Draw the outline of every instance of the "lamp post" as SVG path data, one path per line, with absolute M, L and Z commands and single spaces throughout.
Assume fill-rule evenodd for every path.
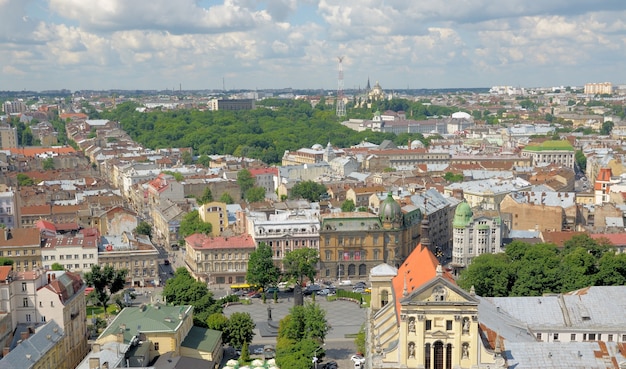
M 313 365 L 313 369 L 318 369 L 318 362 L 319 360 L 317 356 L 317 352 L 323 348 L 324 345 L 325 347 L 325 342 L 324 344 L 316 349 L 313 353 L 313 357 L 312 361 Z

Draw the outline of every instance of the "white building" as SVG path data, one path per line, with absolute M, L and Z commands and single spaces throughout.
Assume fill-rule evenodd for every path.
M 16 202 L 15 191 L 10 187 L 4 185 L 0 185 L 0 223 L 7 227 L 5 228 L 12 229 L 17 227 Z
M 464 268 L 471 264 L 472 259 L 477 256 L 488 253 L 492 254 L 502 252 L 502 224 L 500 218 L 478 217 L 475 219 L 472 211 L 467 202 L 461 202 L 456 209 L 453 224 L 453 241 L 452 264 L 456 271 Z
M 52 264 L 57 263 L 61 265 L 67 270 L 78 273 L 82 273 L 90 270 L 92 266 L 98 264 L 98 233 L 96 228 L 82 229 L 79 234 L 75 235 L 68 234 L 64 235 L 57 235 L 47 238 L 41 252 L 42 254 L 42 264 L 45 269 L 51 269 Z

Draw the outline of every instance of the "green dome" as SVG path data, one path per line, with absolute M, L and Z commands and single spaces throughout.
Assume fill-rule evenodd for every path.
M 453 227 L 465 227 L 472 221 L 473 213 L 469 204 L 465 200 L 457 206 L 453 222 Z
M 400 205 L 393 199 L 391 192 L 389 192 L 387 198 L 381 203 L 380 208 L 379 215 L 382 221 L 387 222 L 394 222 L 401 221 L 402 217 L 402 213 Z

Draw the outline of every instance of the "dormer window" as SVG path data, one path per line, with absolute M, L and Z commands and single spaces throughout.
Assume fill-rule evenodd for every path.
M 432 297 L 433 295 L 433 300 L 437 302 L 441 302 L 445 301 L 446 295 L 446 290 L 444 287 L 440 286 L 436 287 L 433 290 Z

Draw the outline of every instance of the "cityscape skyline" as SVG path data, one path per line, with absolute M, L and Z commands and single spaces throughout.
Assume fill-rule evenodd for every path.
M 391 0 L 274 0 L 224 0 L 136 1 L 106 0 L 87 2 L 76 0 L 34 0 L 20 1 L 0 0 L 0 86 L 0 90 L 80 90 L 137 89 L 142 90 L 269 89 L 294 88 L 336 90 L 338 83 L 338 56 L 342 56 L 345 90 L 364 88 L 369 78 L 373 86 L 378 80 L 385 89 L 421 89 L 487 87 L 495 84 L 527 87 L 554 86 L 581 86 L 589 82 L 626 82 L 620 61 L 625 57 L 626 4 L 618 0 L 606 0 L 597 2 L 554 0 L 538 3 L 511 0 L 503 4 L 494 0 L 436 2 Z

